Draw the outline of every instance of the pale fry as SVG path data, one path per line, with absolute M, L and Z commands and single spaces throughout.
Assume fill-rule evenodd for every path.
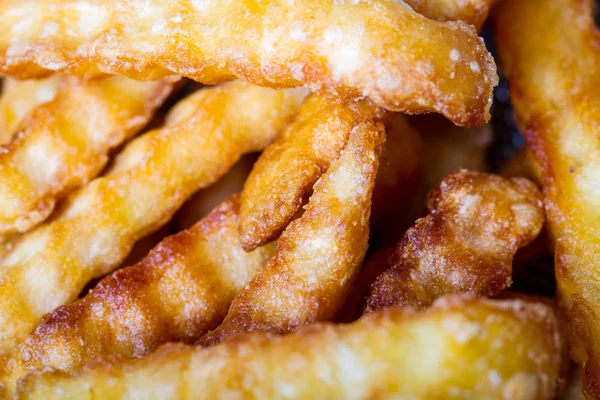
M 600 310 L 598 303 L 600 288 L 598 277 L 600 270 L 600 193 L 597 188 L 600 171 L 600 72 L 599 31 L 592 17 L 593 2 L 589 0 L 533 0 L 527 1 L 509 0 L 500 3 L 496 22 L 499 54 L 509 81 L 518 123 L 527 137 L 528 147 L 541 170 L 541 180 L 549 223 L 549 232 L 555 243 L 555 262 L 558 290 L 563 305 L 567 310 L 571 330 L 572 352 L 577 362 L 584 366 L 583 390 L 589 398 L 600 398 Z
M 90 81 L 68 77 L 56 94 L 56 98 L 37 107 L 19 124 L 19 134 L 0 154 L 0 241 L 29 230 L 47 218 L 54 209 L 56 202 L 97 175 L 107 163 L 110 150 L 118 146 L 138 132 L 152 117 L 154 112 L 174 89 L 174 80 L 164 80 L 144 83 L 121 77 L 110 77 Z
M 474 25 L 477 29 L 481 28 L 487 17 L 491 7 L 497 0 L 406 0 L 406 3 L 410 5 L 414 10 L 432 19 L 440 21 L 462 21 Z
M 55 97 L 59 87 L 63 81 L 63 76 L 56 74 L 45 79 L 33 80 L 18 80 L 6 77 L 2 83 L 2 92 L 0 96 L 0 146 L 10 142 L 14 136 L 19 123 L 32 109 L 41 104 L 50 101 Z
M 264 2 L 245 0 L 206 2 L 175 0 L 167 2 L 156 0 L 139 1 L 121 0 L 42 0 L 31 6 L 21 0 L 5 0 L 0 6 L 0 72 L 21 78 L 46 75 L 50 70 L 88 76 L 103 73 L 121 74 L 137 79 L 154 79 L 172 74 L 182 75 L 207 84 L 220 83 L 237 77 L 258 85 L 280 88 L 308 85 L 313 92 L 345 101 L 367 97 L 386 109 L 408 113 L 439 112 L 461 126 L 479 126 L 488 120 L 493 88 L 497 82 L 496 65 L 474 28 L 462 22 L 436 22 L 416 13 L 401 0 L 340 1 L 320 0 L 279 0 Z
M 367 101 L 352 103 L 343 103 L 312 95 L 306 100 L 295 119 L 278 140 L 266 149 L 259 158 L 244 185 L 240 213 L 240 240 L 245 249 L 250 250 L 276 239 L 292 220 L 301 206 L 306 195 L 310 194 L 313 185 L 329 168 L 332 162 L 337 159 L 344 148 L 353 129 L 367 121 L 379 120 L 384 117 L 384 110 Z
M 429 215 L 417 221 L 398 244 L 391 268 L 376 279 L 366 300 L 365 312 L 369 313 L 388 307 L 400 307 L 420 310 L 426 308 L 437 298 L 450 293 L 468 293 L 479 296 L 494 296 L 511 284 L 513 257 L 517 250 L 531 242 L 540 233 L 544 220 L 541 196 L 534 184 L 523 178 L 506 179 L 490 174 L 462 170 L 447 176 L 431 194 L 428 201 Z
M 307 323 L 331 319 L 342 305 L 363 260 L 368 244 L 371 197 L 384 138 L 384 128 L 380 123 L 366 122 L 355 127 L 342 154 L 318 182 L 302 217 L 292 222 L 279 238 L 277 251 L 271 260 L 235 298 L 223 323 L 215 330 L 204 336 L 199 342 L 203 345 L 212 345 L 239 333 L 258 330 L 281 334 L 292 331 Z
M 28 376 L 21 388 L 19 399 L 152 399 L 227 399 L 231 398 L 342 399 L 482 399 L 551 400 L 556 395 L 561 364 L 561 338 L 556 317 L 548 305 L 518 300 L 492 300 L 453 296 L 440 299 L 427 311 L 412 313 L 397 309 L 380 312 L 348 325 L 317 324 L 283 337 L 275 337 L 258 333 L 250 334 L 207 349 L 175 344 L 165 346 L 142 360 L 106 360 L 97 363 L 72 376 L 59 372 L 36 373 Z
M 14 394 L 17 380 L 29 370 L 51 367 L 68 372 L 74 372 L 88 362 L 102 355 L 136 358 L 144 356 L 163 343 L 174 341 L 192 343 L 209 330 L 216 328 L 225 316 L 233 298 L 267 261 L 273 253 L 274 245 L 266 246 L 249 253 L 242 249 L 237 237 L 237 226 L 239 207 L 239 196 L 235 195 L 217 207 L 205 218 L 188 230 L 166 238 L 138 264 L 118 271 L 101 281 L 91 293 L 74 303 L 62 306 L 45 316 L 34 332 L 15 349 L 3 366 L 1 381 L 9 392 Z
M 122 261 L 135 241 L 163 225 L 193 192 L 214 182 L 234 164 L 242 154 L 264 148 L 280 133 L 290 118 L 297 111 L 306 93 L 303 89 L 276 91 L 238 82 L 200 91 L 180 103 L 181 107 L 176 107 L 165 128 L 149 132 L 129 144 L 117 158 L 108 175 L 94 180 L 72 196 L 52 221 L 25 235 L 1 264 L 0 275 L 0 354 L 7 352 L 34 329 L 43 315 L 61 305 L 74 300 L 86 283 L 92 278 L 108 273 Z

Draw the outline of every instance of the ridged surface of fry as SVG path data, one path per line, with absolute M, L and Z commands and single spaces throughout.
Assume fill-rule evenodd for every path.
M 208 84 L 220 83 L 237 77 L 258 85 L 280 88 L 307 85 L 316 93 L 346 100 L 368 97 L 383 108 L 408 113 L 440 112 L 459 125 L 478 126 L 488 120 L 493 88 L 497 82 L 496 65 L 474 28 L 462 22 L 437 23 L 417 13 L 401 0 L 345 1 L 311 0 L 257 2 L 253 0 L 210 1 L 50 0 L 38 1 L 6 0 L 0 7 L 0 72 L 20 78 L 42 76 L 53 70 L 88 76 L 104 73 L 122 74 L 137 79 L 154 79 L 172 74 L 181 75 Z
M 36 226 L 50 215 L 57 201 L 95 177 L 109 160 L 109 151 L 134 135 L 152 118 L 154 112 L 172 91 L 175 83 L 173 79 L 149 82 L 140 82 L 121 77 L 109 77 L 90 81 L 74 78 L 66 78 L 54 99 L 33 109 L 29 115 L 19 124 L 19 134 L 0 154 L 0 240 L 22 233 Z
M 508 79 L 518 122 L 527 139 L 529 149 L 541 171 L 541 179 L 549 225 L 549 232 L 555 243 L 555 265 L 558 286 L 562 304 L 567 310 L 571 330 L 572 352 L 576 360 L 584 366 L 583 388 L 590 400 L 600 398 L 600 282 L 598 278 L 600 272 L 600 151 L 600 33 L 592 16 L 593 0 L 507 0 L 499 4 L 496 22 L 499 55 Z
M 346 145 L 351 132 L 355 127 L 364 122 L 383 119 L 385 111 L 367 101 L 352 103 L 343 103 L 313 95 L 306 100 L 294 121 L 278 139 L 261 154 L 244 185 L 240 213 L 240 239 L 245 248 L 250 250 L 276 239 L 292 220 L 302 205 L 304 199 L 311 191 L 314 183 L 328 170 L 332 162 L 336 160 Z
M 50 101 L 55 97 L 59 87 L 63 80 L 63 75 L 56 74 L 44 79 L 20 80 L 9 78 L 4 78 L 2 85 L 2 91 L 0 95 L 0 146 L 9 143 L 15 135 L 17 127 L 21 121 L 32 109 L 41 104 Z
M 269 262 L 235 298 L 223 323 L 215 330 L 204 336 L 199 342 L 204 346 L 214 344 L 239 333 L 258 330 L 281 334 L 292 331 L 305 324 L 332 318 L 344 302 L 366 252 L 369 236 L 369 222 L 372 193 L 384 138 L 384 128 L 382 124 L 370 121 L 357 125 L 352 131 L 346 147 L 340 156 L 318 182 L 302 217 L 290 223 L 279 239 L 277 251 Z
M 420 313 L 410 313 L 395 309 L 374 314 L 349 325 L 313 325 L 286 336 L 278 337 L 255 333 L 206 349 L 176 344 L 166 345 L 145 359 L 132 361 L 108 360 L 93 364 L 74 377 L 57 371 L 29 375 L 18 399 L 161 399 L 298 399 L 481 399 L 552 400 L 556 394 L 561 361 L 561 339 L 556 318 L 552 309 L 543 303 L 529 303 L 521 300 L 495 301 L 456 296 L 439 300 L 429 309 Z
M 248 253 L 243 250 L 238 240 L 237 227 L 239 208 L 239 195 L 235 195 L 218 206 L 205 218 L 188 230 L 166 238 L 138 264 L 117 271 L 103 280 L 87 295 L 74 303 L 62 306 L 44 317 L 34 332 L 16 348 L 4 364 L 0 381 L 11 394 L 15 391 L 17 380 L 29 370 L 51 367 L 67 372 L 74 372 L 97 357 L 110 355 L 128 358 L 140 358 L 162 344 L 173 341 L 192 343 L 209 330 L 216 328 L 224 317 L 233 298 L 267 261 L 273 253 L 275 245 L 264 246 Z
M 445 294 L 464 293 L 487 297 L 496 295 L 512 283 L 512 261 L 517 250 L 531 242 L 540 233 L 544 220 L 541 196 L 534 184 L 523 178 L 506 179 L 490 174 L 461 170 L 446 177 L 435 190 L 431 192 L 428 201 L 429 215 L 417 221 L 398 244 L 391 267 L 376 279 L 366 300 L 365 312 L 369 313 L 388 307 L 423 309 Z
M 106 175 L 93 181 L 71 196 L 55 218 L 24 236 L 0 264 L 0 354 L 8 352 L 34 329 L 43 315 L 61 305 L 74 300 L 89 280 L 107 273 L 120 264 L 136 241 L 163 225 L 193 192 L 214 182 L 245 153 L 262 149 L 275 139 L 300 106 L 306 93 L 304 89 L 281 91 L 257 87 L 239 82 L 199 91 L 181 102 L 170 115 L 166 127 L 146 133 L 126 146 Z

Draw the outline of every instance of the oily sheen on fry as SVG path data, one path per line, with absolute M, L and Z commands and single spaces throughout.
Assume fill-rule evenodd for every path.
M 555 265 L 559 296 L 567 310 L 571 331 L 572 355 L 584 367 L 583 390 L 589 399 L 600 398 L 600 312 L 598 305 L 600 297 L 600 194 L 598 190 L 598 177 L 600 173 L 600 95 L 600 54 L 599 50 L 600 33 L 592 17 L 593 0 L 534 0 L 525 2 L 510 0 L 500 3 L 496 23 L 500 59 L 508 77 L 518 122 L 526 136 L 529 149 L 541 171 L 541 181 L 549 223 L 549 232 L 555 242 Z
M 235 298 L 224 321 L 218 328 L 204 336 L 199 342 L 205 346 L 220 342 L 226 338 L 244 332 L 258 330 L 281 334 L 292 331 L 305 324 L 331 318 L 343 304 L 366 252 L 369 236 L 369 223 L 371 198 L 384 138 L 384 128 L 380 123 L 366 122 L 355 127 L 343 152 L 317 184 L 303 215 L 288 226 L 278 241 L 277 251 L 267 264 Z
M 276 239 L 293 219 L 313 185 L 340 155 L 346 145 L 352 130 L 363 122 L 381 120 L 385 115 L 384 110 L 367 101 L 352 103 L 344 103 L 319 96 L 313 94 L 305 101 L 294 121 L 279 138 L 263 152 L 254 166 L 244 186 L 240 212 L 240 239 L 245 248 L 250 250 Z
M 58 74 L 54 74 L 44 79 L 20 80 L 9 78 L 5 78 L 2 83 L 2 90 L 0 94 L 0 146 L 9 143 L 15 135 L 17 127 L 23 118 L 33 109 L 37 106 L 53 99 L 64 79 L 62 75 Z
M 99 282 L 92 292 L 74 303 L 62 306 L 45 316 L 39 326 L 15 350 L 2 365 L 0 379 L 7 392 L 14 393 L 17 380 L 29 370 L 51 367 L 66 372 L 74 372 L 87 363 L 101 356 L 110 355 L 128 358 L 138 358 L 146 355 L 161 344 L 172 341 L 192 343 L 209 330 L 216 328 L 224 317 L 233 298 L 267 261 L 273 253 L 274 245 L 264 246 L 252 252 L 245 252 L 238 241 L 237 230 L 239 207 L 239 195 L 235 195 L 218 206 L 205 218 L 187 230 L 166 238 L 139 263 L 130 267 L 121 269 Z
M 90 81 L 74 78 L 66 79 L 53 100 L 38 106 L 19 124 L 19 135 L 0 154 L 0 240 L 31 229 L 47 218 L 52 212 L 57 201 L 95 177 L 109 160 L 109 151 L 133 136 L 146 124 L 173 89 L 176 80 L 168 79 L 151 82 L 140 82 L 121 77 L 109 77 Z
M 544 220 L 541 196 L 534 184 L 523 178 L 506 179 L 490 174 L 461 170 L 446 177 L 437 188 L 430 193 L 428 203 L 429 215 L 417 221 L 398 244 L 390 268 L 376 279 L 366 300 L 365 312 L 370 313 L 389 306 L 421 310 L 427 307 L 437 298 L 449 293 L 466 293 L 486 297 L 497 295 L 511 284 L 513 257 L 517 250 L 531 242 L 540 233 Z
M 14 250 L 3 259 L 0 270 L 0 354 L 8 352 L 21 340 L 31 333 L 43 315 L 63 304 L 73 301 L 89 280 L 107 273 L 120 264 L 138 239 L 157 229 L 171 218 L 174 213 L 193 192 L 214 182 L 245 153 L 264 148 L 282 131 L 286 123 L 297 110 L 306 94 L 302 88 L 279 91 L 236 82 L 200 91 L 183 100 L 171 113 L 164 128 L 149 132 L 127 145 L 106 175 L 91 182 L 70 198 L 52 221 L 25 235 L 17 244 Z
M 349 325 L 318 324 L 306 327 L 294 333 L 280 337 L 256 333 L 246 335 L 207 349 L 177 344 L 166 345 L 144 359 L 128 361 L 109 359 L 95 363 L 79 373 L 71 375 L 60 372 L 40 372 L 29 375 L 21 387 L 19 399 L 151 399 L 228 399 L 232 398 L 289 399 L 399 399 L 467 399 L 552 400 L 556 394 L 560 365 L 561 337 L 553 310 L 543 303 L 531 303 L 520 300 L 488 300 L 454 296 L 440 299 L 429 309 L 418 314 L 396 309 L 383 311 L 363 318 Z
M 237 77 L 258 85 L 280 88 L 308 85 L 314 93 L 344 100 L 368 97 L 386 109 L 408 113 L 439 112 L 460 126 L 480 126 L 488 120 L 493 88 L 497 82 L 496 65 L 474 28 L 462 22 L 437 23 L 417 13 L 401 0 L 341 1 L 319 0 L 281 0 L 262 2 L 243 0 L 209 2 L 205 1 L 115 0 L 101 2 L 90 0 L 40 0 L 32 7 L 20 0 L 5 0 L 0 7 L 0 72 L 20 78 L 42 76 L 53 70 L 88 76 L 104 73 L 121 74 L 137 79 L 154 79 L 175 73 L 208 84 L 220 83 Z

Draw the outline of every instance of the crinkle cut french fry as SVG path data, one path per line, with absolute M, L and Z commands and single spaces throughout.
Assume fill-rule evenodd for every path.
M 102 355 L 136 358 L 144 356 L 161 344 L 172 341 L 192 343 L 209 330 L 217 327 L 224 317 L 233 298 L 268 260 L 274 251 L 274 245 L 265 246 L 248 253 L 242 249 L 237 236 L 237 227 L 239 207 L 239 195 L 235 195 L 221 204 L 205 218 L 188 230 L 166 238 L 138 264 L 115 272 L 103 280 L 87 295 L 74 303 L 62 306 L 45 316 L 36 330 L 17 347 L 4 364 L 0 380 L 10 393 L 14 393 L 17 380 L 29 370 L 51 367 L 68 372 L 74 372 L 88 362 Z
M 368 316 L 348 325 L 316 324 L 282 337 L 255 333 L 242 336 L 210 348 L 196 348 L 179 344 L 166 345 L 144 359 L 124 361 L 113 359 L 97 362 L 74 375 L 49 371 L 31 374 L 22 383 L 19 399 L 68 399 L 88 400 L 101 398 L 112 399 L 178 399 L 275 398 L 298 399 L 366 399 L 371 398 L 552 400 L 556 394 L 561 363 L 561 339 L 556 316 L 550 306 L 518 300 L 498 300 L 476 299 L 464 296 L 451 296 L 439 300 L 429 309 L 419 313 L 392 309 Z
M 32 109 L 41 104 L 50 101 L 55 97 L 59 87 L 63 80 L 63 76 L 59 74 L 54 74 L 45 79 L 31 80 L 18 80 L 10 78 L 4 78 L 2 85 L 2 92 L 0 96 L 0 146 L 9 143 L 15 135 L 17 127 L 21 121 Z
M 74 300 L 89 280 L 109 272 L 125 258 L 135 241 L 163 225 L 193 192 L 211 184 L 221 176 L 245 153 L 262 149 L 276 137 L 299 107 L 306 93 L 304 89 L 292 89 L 280 91 L 235 82 L 230 84 L 199 91 L 181 102 L 181 107 L 176 107 L 166 127 L 147 133 L 129 144 L 119 156 L 106 176 L 96 179 L 71 196 L 52 221 L 37 228 L 23 237 L 12 252 L 5 257 L 0 267 L 0 354 L 7 352 L 34 329 L 43 315 L 61 305 Z
M 404 217 L 418 189 L 422 159 L 422 141 L 418 134 L 409 125 L 405 116 L 396 113 L 391 116 L 369 102 L 341 103 L 313 95 L 304 103 L 295 120 L 281 137 L 261 154 L 244 186 L 240 216 L 240 239 L 246 249 L 251 250 L 278 237 L 293 219 L 314 184 L 338 157 L 347 142 L 351 130 L 357 125 L 368 120 L 383 120 L 386 125 L 386 140 L 373 194 L 372 217 L 371 227 L 377 232 L 388 230 L 386 226 L 404 224 Z
M 474 25 L 477 29 L 481 28 L 487 17 L 491 7 L 497 0 L 406 0 L 406 3 L 410 5 L 414 10 L 432 19 L 440 21 L 462 21 Z
M 526 136 L 528 147 L 541 170 L 541 181 L 549 224 L 549 232 L 555 243 L 555 261 L 558 290 L 562 303 L 568 311 L 572 342 L 572 352 L 577 362 L 584 365 L 584 390 L 588 398 L 600 398 L 600 311 L 598 304 L 600 285 L 598 278 L 600 267 L 600 192 L 597 187 L 600 173 L 600 67 L 600 33 L 592 17 L 593 0 L 510 0 L 499 3 L 496 22 L 499 55 L 508 78 L 518 123 Z
M 46 75 L 50 70 L 89 76 L 104 73 L 122 74 L 137 79 L 153 79 L 172 74 L 182 75 L 207 84 L 219 83 L 237 77 L 258 85 L 280 88 L 307 85 L 316 93 L 346 100 L 368 97 L 383 108 L 406 113 L 440 112 L 458 125 L 479 126 L 488 120 L 493 88 L 498 80 L 494 61 L 474 28 L 462 22 L 438 23 L 415 12 L 401 0 L 346 1 L 308 0 L 257 2 L 253 0 L 203 2 L 147 0 L 142 2 L 126 0 L 41 0 L 31 6 L 21 0 L 4 0 L 0 8 L 0 72 L 22 78 Z
M 280 334 L 290 332 L 307 323 L 332 318 L 344 302 L 364 257 L 368 244 L 371 197 L 385 134 L 383 125 L 370 121 L 358 125 L 353 130 L 342 154 L 318 182 L 302 217 L 292 222 L 279 238 L 277 251 L 269 262 L 235 298 L 223 323 L 216 329 L 199 340 L 202 345 L 211 345 L 242 332 L 260 330 Z
M 304 198 L 312 188 L 313 184 L 327 171 L 333 161 L 337 159 L 344 148 L 353 129 L 363 122 L 382 119 L 385 115 L 384 110 L 367 101 L 348 103 L 331 100 L 313 94 L 304 103 L 294 121 L 286 130 L 279 139 L 263 152 L 254 166 L 244 186 L 240 212 L 240 239 L 245 249 L 250 250 L 276 239 L 292 220 L 302 205 Z
M 76 78 L 67 78 L 54 99 L 35 108 L 19 125 L 19 135 L 0 154 L 0 241 L 31 229 L 47 218 L 53 210 L 56 202 L 97 175 L 108 161 L 109 151 L 137 133 L 150 119 L 156 110 L 172 91 L 176 80 L 168 79 L 151 82 L 141 82 L 121 77 L 109 77 L 90 81 Z
M 417 221 L 398 244 L 392 267 L 376 279 L 366 300 L 365 312 L 369 313 L 388 307 L 398 307 L 416 309 L 426 308 L 437 298 L 450 293 L 469 293 L 479 296 L 494 296 L 511 284 L 513 257 L 517 250 L 531 242 L 540 233 L 544 220 L 541 196 L 534 183 L 522 178 L 505 179 L 491 174 L 461 170 L 446 177 L 430 195 L 428 202 L 429 215 Z

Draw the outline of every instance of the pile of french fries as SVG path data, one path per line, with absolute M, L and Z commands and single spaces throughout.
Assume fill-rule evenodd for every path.
M 229 0 L 5 0 L 0 2 L 0 273 L 0 399 L 600 399 L 600 207 L 600 31 L 593 20 L 593 0 Z M 515 118 L 528 144 L 500 170 L 492 171 L 487 155 L 499 133 L 490 121 L 499 70 L 508 81 Z M 479 34 L 485 22 L 494 33 L 495 59 Z M 556 282 L 555 296 L 542 293 L 531 280 Z M 552 268 L 534 268 L 545 259 L 553 259 Z

